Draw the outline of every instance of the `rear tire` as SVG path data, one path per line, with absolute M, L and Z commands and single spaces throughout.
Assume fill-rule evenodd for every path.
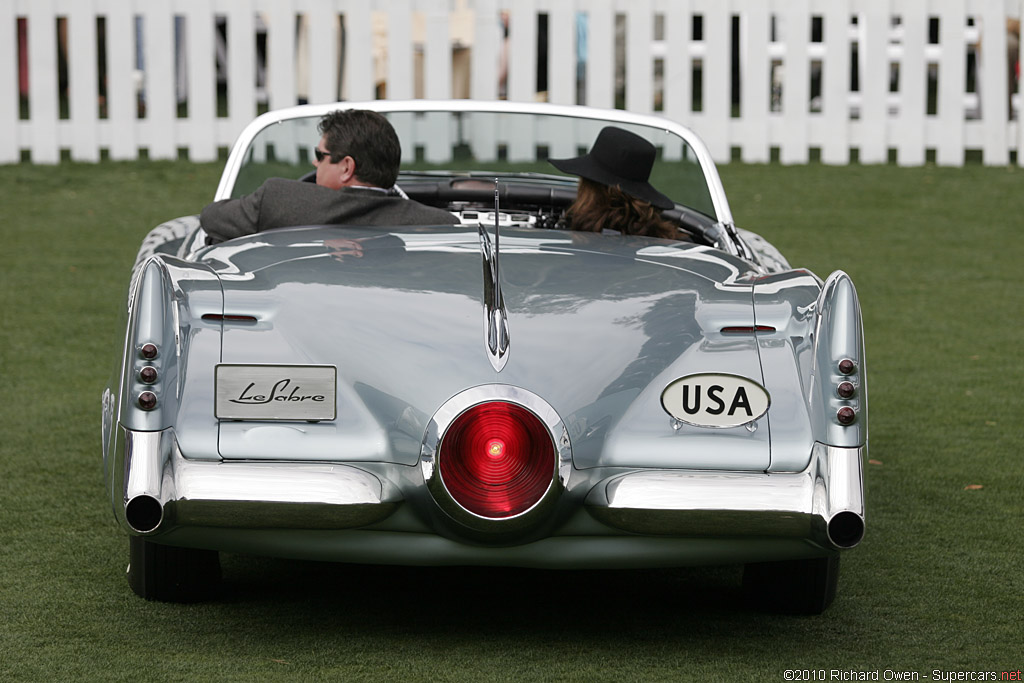
M 161 545 L 136 537 L 130 537 L 130 562 L 127 573 L 129 585 L 136 594 L 145 599 L 166 602 L 194 602 L 210 599 L 215 595 L 221 579 L 219 556 L 216 551 Z
M 747 564 L 744 571 L 743 586 L 745 598 L 759 608 L 773 612 L 812 615 L 821 613 L 830 606 L 836 595 L 839 572 L 839 555 L 827 557 L 777 562 Z

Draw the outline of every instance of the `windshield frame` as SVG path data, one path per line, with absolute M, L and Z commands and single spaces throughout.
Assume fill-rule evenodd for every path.
M 269 127 L 297 118 L 320 117 L 339 108 L 365 109 L 387 114 L 404 112 L 413 113 L 437 112 L 527 114 L 546 116 L 609 121 L 650 127 L 680 137 L 692 150 L 703 174 L 715 214 L 712 218 L 722 224 L 733 225 L 732 214 L 715 164 L 706 146 L 692 130 L 682 125 L 658 116 L 636 114 L 620 110 L 612 110 L 570 105 L 555 105 L 543 103 L 519 103 L 503 101 L 483 102 L 468 100 L 377 100 L 362 102 L 345 102 L 311 105 L 301 105 L 265 113 L 246 126 L 233 145 L 216 191 L 215 200 L 230 198 L 250 147 L 262 131 Z

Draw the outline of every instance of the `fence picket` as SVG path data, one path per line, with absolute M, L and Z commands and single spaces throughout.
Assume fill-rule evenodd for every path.
M 1005 0 L 985 0 L 983 7 L 980 59 L 981 63 L 981 111 L 983 122 L 983 157 L 986 163 L 1004 165 L 1009 162 L 1007 143 L 1008 99 L 1006 84 L 1008 80 L 1006 52 Z
M 615 77 L 614 58 L 615 50 L 614 27 L 615 16 L 611 0 L 590 0 L 585 4 L 586 10 L 588 34 L 586 73 L 586 104 L 593 107 L 610 108 L 614 106 L 614 81 Z
M 425 6 L 424 83 L 426 99 L 447 99 L 451 97 L 452 89 L 452 68 L 450 40 L 449 13 L 446 0 L 421 0 Z
M 56 19 L 52 0 L 36 0 L 29 8 L 27 20 L 29 71 L 30 138 L 33 161 L 37 163 L 55 163 L 59 161 L 59 149 L 56 134 L 58 115 L 58 87 L 57 68 Z
M 768 6 L 760 2 L 752 2 L 747 5 L 741 19 L 740 84 L 741 160 L 750 163 L 763 163 L 769 161 L 770 155 L 768 124 L 770 108 L 770 59 L 768 55 L 768 43 L 770 36 Z
M 227 61 L 228 86 L 227 90 L 228 106 L 228 117 L 232 129 L 239 131 L 253 118 L 256 112 L 256 65 L 257 59 L 255 39 L 255 11 L 250 0 L 236 0 L 228 5 L 226 15 Z
M 296 38 L 295 34 L 296 14 L 292 0 L 270 0 L 261 7 L 261 13 L 267 25 L 267 63 L 266 78 L 270 109 L 279 109 L 295 105 L 297 99 L 297 91 L 295 77 Z M 345 62 L 348 63 L 348 53 L 346 48 Z M 346 42 L 348 37 L 346 30 Z
M 630 0 L 625 17 L 626 24 L 625 67 L 625 108 L 630 111 L 647 114 L 652 111 L 653 98 L 652 83 L 653 65 L 649 51 L 642 48 L 653 43 L 653 30 L 651 0 Z
M 548 101 L 557 104 L 574 104 L 576 100 L 576 82 L 577 70 L 576 47 L 576 16 L 573 3 L 564 1 L 555 4 L 549 13 L 547 42 L 548 48 Z
M 128 160 L 138 158 L 139 136 L 137 126 L 138 96 L 135 79 L 136 49 L 136 16 L 130 8 L 124 12 L 109 12 L 105 21 L 107 52 L 107 92 L 106 99 L 108 112 L 107 141 L 111 160 Z M 112 36 L 120 36 L 115 41 Z
M 890 77 L 888 57 L 890 11 L 888 0 L 875 0 L 863 4 L 863 11 L 859 17 L 860 40 L 859 59 L 859 85 L 861 97 L 858 144 L 859 144 L 859 162 L 869 164 L 886 162 L 888 157 L 888 126 L 887 99 Z
M 782 92 L 782 112 L 785 122 L 782 131 L 779 159 L 784 164 L 805 164 L 809 159 L 808 141 L 808 123 L 810 66 L 808 56 L 808 38 L 811 28 L 809 5 L 808 0 L 789 0 L 780 15 L 785 51 Z
M 424 91 L 427 99 L 448 99 L 451 95 L 452 66 L 451 65 L 449 16 L 446 0 L 421 0 L 424 4 L 426 35 L 424 50 Z M 448 117 L 440 114 L 435 116 L 428 116 L 425 123 L 429 132 L 426 138 L 426 158 L 430 161 L 447 161 L 451 159 L 453 135 Z
M 958 166 L 964 162 L 964 123 L 965 109 L 963 91 L 966 75 L 966 37 L 965 0 L 938 0 L 939 39 L 944 48 L 940 55 L 937 74 L 938 82 L 937 107 L 938 133 L 936 152 L 936 161 L 939 165 Z
M 99 160 L 99 149 L 97 135 L 98 109 L 97 100 L 98 91 L 96 26 L 95 11 L 91 0 L 80 0 L 71 6 L 67 19 L 68 54 L 76 57 L 68 60 L 68 77 L 70 133 L 70 155 L 74 161 L 94 162 Z
M 214 138 L 214 126 L 209 124 L 216 119 L 216 101 L 214 31 L 214 16 L 208 9 L 208 0 L 181 0 L 184 13 L 184 23 L 187 71 L 188 117 L 189 121 L 188 150 L 190 159 L 200 162 L 211 161 L 217 159 L 217 148 Z
M 5 93 L 0 98 L 0 130 L 9 132 L 5 135 L 0 135 L 0 164 L 17 162 L 20 158 L 17 132 L 18 128 L 19 114 L 18 32 L 17 16 L 13 3 L 0 3 L 0 68 L 0 93 Z
M 309 68 L 309 83 L 307 96 L 309 103 L 328 103 L 338 101 L 339 66 L 340 56 L 338 15 L 333 12 L 333 6 L 329 3 L 315 3 L 309 7 L 306 18 L 308 28 Z
M 731 42 L 730 14 L 727 6 L 713 0 L 695 0 L 694 9 L 703 13 L 703 35 L 707 56 L 703 61 L 703 104 L 701 120 L 705 125 L 700 130 L 707 132 L 701 135 L 716 162 L 728 162 L 731 156 L 729 133 L 731 126 L 731 84 L 729 49 Z
M 372 33 L 369 29 L 371 24 L 371 15 L 369 3 L 364 0 L 348 0 L 344 6 L 344 20 L 345 24 L 344 41 L 344 61 L 343 90 L 345 98 L 358 101 L 374 99 Z
M 537 43 L 537 12 L 535 0 L 520 0 L 516 3 L 515 11 L 509 11 L 509 32 L 508 43 L 509 57 L 507 67 L 508 73 L 507 77 L 508 99 L 515 101 L 531 101 L 535 99 L 536 87 L 537 55 L 535 47 Z
M 411 0 L 396 0 L 390 4 L 387 14 L 387 39 L 388 43 L 386 93 L 387 99 L 402 100 L 412 99 L 415 95 L 414 88 L 415 77 L 412 30 L 412 18 L 413 10 Z
M 692 88 L 691 63 L 689 51 L 691 41 L 689 0 L 675 0 L 669 4 L 665 11 L 664 22 L 666 48 L 664 82 L 664 115 L 671 119 L 687 124 L 692 116 L 690 103 Z M 664 150 L 667 158 L 674 159 L 683 152 L 680 144 L 673 149 Z
M 145 3 L 141 12 L 143 21 L 142 30 L 144 61 L 144 85 L 145 127 L 140 126 L 144 139 L 140 141 L 147 148 L 150 159 L 174 159 L 177 155 L 177 111 L 174 54 L 174 23 L 170 5 Z
M 818 137 L 821 141 L 821 162 L 828 164 L 844 165 L 849 162 L 850 147 L 848 126 L 850 106 L 848 96 L 851 78 L 850 73 L 851 66 L 849 37 L 850 11 L 847 0 L 827 0 L 822 16 L 823 39 L 825 54 L 822 65 L 822 109 L 820 119 L 822 131 Z
M 918 166 L 925 162 L 925 145 L 926 89 L 927 83 L 925 57 L 925 49 L 927 37 L 927 18 L 924 5 L 915 1 L 903 2 L 900 10 L 903 48 L 899 65 L 899 84 L 900 100 L 898 116 L 895 127 L 896 133 L 895 139 L 898 164 L 906 166 Z
M 1016 157 L 1018 166 L 1024 167 L 1024 89 L 1018 81 L 1016 99 Z M 1019 77 L 1024 70 L 1024 49 L 1020 45 L 1020 23 L 1018 23 L 1018 51 L 1016 64 L 1011 66 Z M 1014 0 L 1014 8 L 1018 20 L 1024 17 L 1024 0 Z

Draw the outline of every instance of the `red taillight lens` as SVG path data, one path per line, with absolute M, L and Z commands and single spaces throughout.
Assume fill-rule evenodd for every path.
M 528 510 L 544 496 L 554 477 L 556 457 L 553 441 L 545 424 L 530 411 L 516 404 L 498 401 L 474 406 L 456 418 L 443 437 L 438 456 L 438 465 L 444 485 L 453 499 L 470 512 L 488 518 L 508 518 Z

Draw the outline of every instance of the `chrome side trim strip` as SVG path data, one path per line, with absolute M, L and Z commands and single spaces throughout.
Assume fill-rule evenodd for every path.
M 218 462 L 187 460 L 180 451 L 172 428 L 157 432 L 135 432 L 119 427 L 117 454 L 124 461 L 114 466 L 119 480 L 114 482 L 114 493 L 123 492 L 123 505 L 114 505 L 118 522 L 135 534 L 150 534 L 185 525 L 221 527 L 329 529 L 344 529 L 369 525 L 388 517 L 404 499 L 398 489 L 369 472 L 347 465 L 324 463 L 286 463 Z
M 805 538 L 831 550 L 854 547 L 862 540 L 864 528 L 863 448 L 841 448 L 816 444 L 808 467 L 801 473 L 736 473 L 671 470 L 634 472 L 609 478 L 592 489 L 585 502 L 590 514 L 603 523 L 629 532 L 658 535 L 703 536 L 713 535 Z

